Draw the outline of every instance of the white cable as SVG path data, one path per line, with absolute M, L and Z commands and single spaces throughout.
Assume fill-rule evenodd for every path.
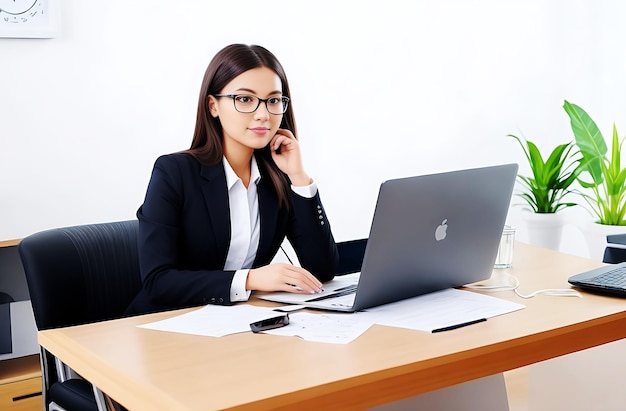
M 480 283 L 476 283 L 463 286 L 466 288 L 481 290 L 491 292 L 503 291 L 514 290 L 519 286 L 519 282 L 517 278 L 507 273 L 501 273 L 506 274 L 507 278 L 505 278 L 508 284 L 504 285 L 499 281 L 495 283 L 491 283 L 488 281 Z
M 567 297 L 569 296 L 583 298 L 578 291 L 570 289 L 546 289 L 535 291 L 530 294 L 526 295 L 520 294 L 516 288 L 514 291 L 519 297 L 526 299 L 531 298 L 535 296 L 540 294 L 554 296 L 562 296 Z
M 582 298 L 582 297 L 578 291 L 571 289 L 546 289 L 538 290 L 526 295 L 520 293 L 518 290 L 520 283 L 516 277 L 507 273 L 502 273 L 507 275 L 507 280 L 510 285 L 501 285 L 484 283 L 470 284 L 463 287 L 467 288 L 491 292 L 506 291 L 510 290 L 514 291 L 516 295 L 521 298 L 528 299 L 540 294 L 552 296 L 570 296 Z

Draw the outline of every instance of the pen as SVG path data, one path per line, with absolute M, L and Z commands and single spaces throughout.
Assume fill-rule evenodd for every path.
M 483 322 L 487 320 L 486 318 L 479 318 L 481 319 L 473 320 L 468 322 L 456 324 L 450 326 L 434 329 L 433 328 L 432 333 L 434 333 L 452 330 L 463 327 L 478 323 Z
M 303 291 L 304 290 L 300 287 L 294 284 L 286 283 L 289 285 L 293 287 L 297 290 L 299 291 Z M 325 290 L 322 288 L 319 289 L 321 290 L 317 292 L 322 292 Z

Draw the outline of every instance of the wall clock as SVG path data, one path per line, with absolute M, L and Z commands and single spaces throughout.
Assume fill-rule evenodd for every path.
M 39 38 L 50 38 L 55 36 L 58 22 L 58 0 L 0 0 L 0 37 Z

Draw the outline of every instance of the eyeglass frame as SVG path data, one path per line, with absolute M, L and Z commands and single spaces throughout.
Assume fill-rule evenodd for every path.
M 276 97 L 271 97 L 264 99 L 252 94 L 213 94 L 214 97 L 218 98 L 225 97 L 233 99 L 233 104 L 236 111 L 243 114 L 250 114 L 256 112 L 260 106 L 261 102 L 265 103 L 266 109 L 270 115 L 282 115 L 287 111 L 290 99 L 290 98 L 286 96 Z M 256 108 L 249 112 L 243 112 L 237 109 L 236 102 L 236 98 L 240 96 L 249 96 L 254 97 L 258 99 L 258 103 Z M 268 105 L 268 101 L 273 98 L 280 98 L 284 105 L 284 109 L 282 113 L 272 113 L 269 109 Z

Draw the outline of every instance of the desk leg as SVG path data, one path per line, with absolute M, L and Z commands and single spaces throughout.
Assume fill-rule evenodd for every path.
M 509 406 L 503 373 L 471 381 L 420 395 L 373 408 L 372 411 L 397 411 L 414 410 L 461 411 L 509 411 Z
M 122 406 L 110 397 L 100 391 L 101 398 L 104 403 L 104 409 L 108 411 L 127 411 L 127 409 Z M 99 407 L 101 407 L 100 404 Z M 101 409 L 103 408 L 98 408 Z

